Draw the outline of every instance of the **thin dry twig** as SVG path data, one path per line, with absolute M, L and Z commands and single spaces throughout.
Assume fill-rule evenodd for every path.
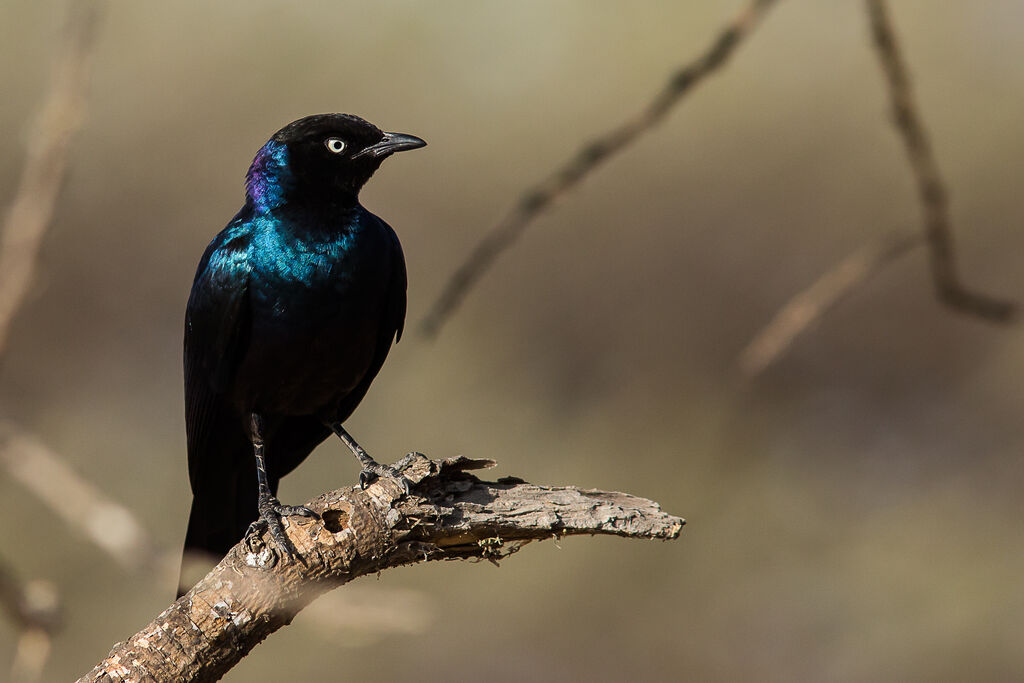
M 737 363 L 741 374 L 748 378 L 755 377 L 781 357 L 799 335 L 807 330 L 827 312 L 854 290 L 878 272 L 923 242 L 922 235 L 898 233 L 888 235 L 853 252 L 809 286 L 792 297 L 755 336 L 739 355 Z
M 622 493 L 538 486 L 511 477 L 486 483 L 466 471 L 494 465 L 491 461 L 460 458 L 434 462 L 419 454 L 410 454 L 398 467 L 414 486 L 409 496 L 395 479 L 381 478 L 364 490 L 357 487 L 329 492 L 307 503 L 322 519 L 290 518 L 285 531 L 301 556 L 297 562 L 283 561 L 268 535 L 250 537 L 237 544 L 211 573 L 138 633 L 119 645 L 79 682 L 216 681 L 268 635 L 286 624 L 314 598 L 355 578 L 397 566 L 439 559 L 486 559 L 496 562 L 531 541 L 576 534 L 609 534 L 632 538 L 671 539 L 678 537 L 685 520 L 667 514 L 652 501 Z
M 776 0 L 752 0 L 722 30 L 705 53 L 673 74 L 666 85 L 642 111 L 618 126 L 586 144 L 567 163 L 522 195 L 514 207 L 477 245 L 451 277 L 442 292 L 420 324 L 420 332 L 427 337 L 434 337 L 470 290 L 503 252 L 515 243 L 530 223 L 599 166 L 630 145 L 642 134 L 652 129 L 693 87 L 724 64 Z
M 933 283 L 939 300 L 956 310 L 996 322 L 1006 322 L 1014 318 L 1018 308 L 1015 303 L 966 289 L 960 281 L 956 268 L 948 195 L 932 151 L 932 147 L 918 112 L 911 89 L 910 78 L 890 18 L 885 0 L 866 0 L 872 35 L 881 66 L 886 76 L 895 124 L 903 140 L 918 188 L 924 216 L 924 231 L 929 252 Z
M 101 12 L 99 0 L 73 0 L 62 44 L 47 98 L 29 137 L 25 162 L 16 194 L 6 216 L 0 243 L 0 355 L 6 344 L 13 319 L 30 290 L 44 236 L 50 224 L 68 163 L 68 155 L 71 139 L 83 120 L 94 52 L 95 39 Z

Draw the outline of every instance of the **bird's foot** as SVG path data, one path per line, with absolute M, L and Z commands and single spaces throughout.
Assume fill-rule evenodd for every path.
M 297 551 L 285 532 L 282 522 L 283 517 L 294 515 L 319 519 L 319 515 L 308 507 L 283 505 L 276 497 L 269 496 L 258 503 L 259 518 L 250 525 L 247 533 L 260 533 L 265 527 L 281 550 L 282 554 L 290 560 L 296 559 Z
M 399 471 L 392 467 L 387 465 L 383 465 L 369 458 L 362 462 L 363 466 L 359 476 L 361 489 L 365 489 L 374 481 L 380 477 L 388 477 L 398 480 L 404 490 L 405 495 L 409 495 L 410 491 L 410 486 L 409 482 Z

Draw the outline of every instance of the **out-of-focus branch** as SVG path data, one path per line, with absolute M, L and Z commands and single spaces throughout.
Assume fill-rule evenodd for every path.
M 15 683 L 33 683 L 41 679 L 43 669 L 48 658 L 53 634 L 59 625 L 60 613 L 56 588 L 48 581 L 38 580 L 21 583 L 7 565 L 0 564 L 0 605 L 20 631 L 14 661 L 11 668 L 11 680 Z
M 450 278 L 442 292 L 420 324 L 420 331 L 424 336 L 434 337 L 471 289 L 504 251 L 514 244 L 529 224 L 594 170 L 655 126 L 693 87 L 724 64 L 776 0 L 754 0 L 746 5 L 721 31 L 708 50 L 695 60 L 675 72 L 664 87 L 644 109 L 617 127 L 588 142 L 563 166 L 523 194 L 509 213 L 478 243 L 469 256 Z
M 737 362 L 740 371 L 747 379 L 757 376 L 780 357 L 801 333 L 807 330 L 842 299 L 878 272 L 907 253 L 910 249 L 923 243 L 922 235 L 897 233 L 866 245 L 851 254 L 805 289 L 791 298 L 757 334 L 742 351 Z
M 881 66 L 886 76 L 894 121 L 903 141 L 918 188 L 924 219 L 923 235 L 892 235 L 857 250 L 787 302 L 742 351 L 737 361 L 741 373 L 748 378 L 756 376 L 779 358 L 799 335 L 810 327 L 847 294 L 918 244 L 925 244 L 928 248 L 933 282 L 939 301 L 953 309 L 996 322 L 1010 322 L 1018 312 L 1018 304 L 968 290 L 961 283 L 957 274 L 947 193 L 911 91 L 910 80 L 889 16 L 885 0 L 866 0 L 872 35 Z
M 664 513 L 655 502 L 621 493 L 537 486 L 512 478 L 486 483 L 465 471 L 490 466 L 492 462 L 459 458 L 434 462 L 418 454 L 411 454 L 398 466 L 414 487 L 407 497 L 398 481 L 381 478 L 365 490 L 354 487 L 324 494 L 307 504 L 322 517 L 321 521 L 293 517 L 286 520 L 286 532 L 301 556 L 297 562 L 282 561 L 267 535 L 240 541 L 211 573 L 138 633 L 119 645 L 79 683 L 99 681 L 216 681 L 268 635 L 285 625 L 316 596 L 358 577 L 397 566 L 438 559 L 501 559 L 530 541 L 575 534 L 609 534 L 633 538 L 672 539 L 678 536 L 685 521 Z
M 895 124 L 904 142 L 909 162 L 917 183 L 923 211 L 925 237 L 929 252 L 933 282 L 939 299 L 953 309 L 996 322 L 1006 322 L 1015 316 L 1018 307 L 1015 303 L 968 290 L 961 283 L 957 274 L 947 192 L 932 151 L 932 147 L 920 117 L 912 94 L 910 80 L 890 18 L 885 0 L 866 0 L 874 44 L 886 77 Z
M 129 571 L 154 573 L 171 585 L 178 570 L 178 558 L 162 550 L 128 509 L 114 501 L 68 466 L 64 461 L 36 437 L 7 422 L 0 422 L 0 463 L 12 478 L 42 501 L 70 527 L 77 530 Z
M 68 163 L 68 155 L 71 139 L 83 120 L 100 12 L 100 0 L 73 0 L 63 42 L 46 100 L 29 136 L 26 158 L 16 194 L 6 216 L 0 243 L 0 355 L 6 345 L 12 321 L 30 289 L 44 235 L 49 227 Z
M 83 119 L 100 11 L 100 0 L 72 0 L 61 44 L 44 104 L 29 134 L 25 161 L 15 195 L 4 219 L 0 242 L 0 357 L 5 349 L 12 322 L 30 290 L 42 242 L 51 221 L 66 171 L 71 138 Z M 11 670 L 11 680 L 17 683 L 33 683 L 40 680 L 51 649 L 52 634 L 58 623 L 57 591 L 49 582 L 34 580 L 22 585 L 5 567 L 0 567 L 0 600 L 21 629 Z

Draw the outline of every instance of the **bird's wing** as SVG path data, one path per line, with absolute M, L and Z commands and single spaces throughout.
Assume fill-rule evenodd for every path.
M 407 310 L 407 273 L 403 250 L 396 234 L 390 226 L 385 225 L 392 241 L 392 272 L 386 304 L 384 335 L 387 339 L 384 351 L 385 355 L 392 342 L 392 334 L 395 344 L 401 339 Z
M 337 419 L 344 420 L 353 412 L 367 392 L 371 383 L 382 367 L 393 343 L 397 343 L 403 333 L 407 304 L 407 274 L 403 251 L 396 234 L 382 219 L 374 216 L 389 237 L 391 248 L 391 272 L 384 303 L 384 313 L 378 334 L 373 358 L 362 380 L 343 400 L 338 406 Z
M 206 476 L 230 459 L 231 446 L 245 435 L 228 402 L 227 391 L 247 345 L 249 333 L 249 280 L 250 270 L 248 233 L 239 227 L 228 226 L 209 246 L 199 265 L 187 307 L 184 343 L 186 422 L 189 473 L 193 492 L 198 495 L 204 483 L 217 478 Z

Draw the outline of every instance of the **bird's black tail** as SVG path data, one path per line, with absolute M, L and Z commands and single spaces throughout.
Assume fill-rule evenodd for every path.
M 255 464 L 250 456 L 233 468 L 229 469 L 220 480 L 220 485 L 215 490 L 194 494 L 184 546 L 182 567 L 177 596 L 183 595 L 194 583 L 190 578 L 197 578 L 191 567 L 209 566 L 218 561 L 243 537 L 250 524 L 257 518 L 257 490 Z

